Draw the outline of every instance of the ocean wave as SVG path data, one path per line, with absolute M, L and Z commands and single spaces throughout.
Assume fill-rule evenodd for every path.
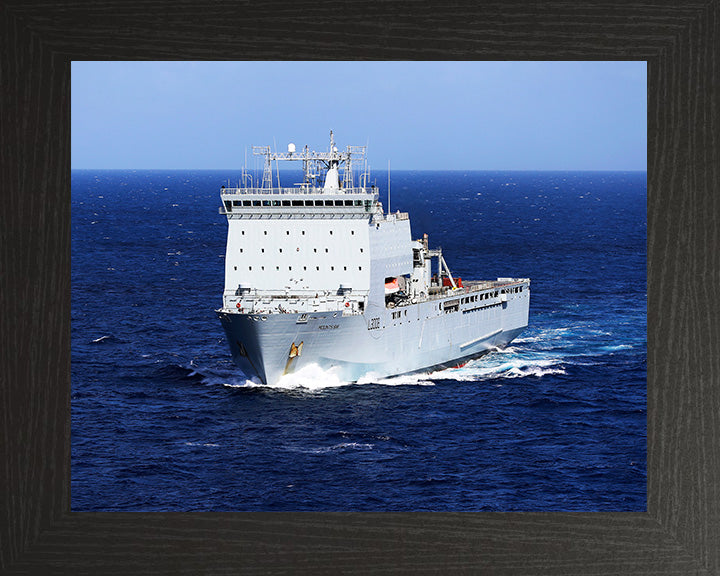
M 119 343 L 123 343 L 123 340 L 111 334 L 107 335 L 104 335 L 92 340 L 90 343 L 93 344 L 104 344 Z
M 192 367 L 171 363 L 157 367 L 154 375 L 160 379 L 175 381 L 189 381 L 202 382 L 203 375 Z
M 444 370 L 430 374 L 429 378 L 462 381 L 479 381 L 533 377 L 539 378 L 547 375 L 566 374 L 565 364 L 563 359 L 559 357 L 539 357 L 535 355 L 509 349 L 493 351 L 484 357 L 470 362 L 463 367 Z
M 309 449 L 300 449 L 299 452 L 314 454 L 324 454 L 336 452 L 341 452 L 353 450 L 372 450 L 375 446 L 369 443 L 349 442 L 344 442 L 332 446 Z
M 357 383 L 360 384 L 373 384 L 391 386 L 433 386 L 436 384 L 430 380 L 430 374 L 425 371 L 420 373 L 406 374 L 387 377 L 380 377 L 376 374 L 370 373 L 360 378 Z

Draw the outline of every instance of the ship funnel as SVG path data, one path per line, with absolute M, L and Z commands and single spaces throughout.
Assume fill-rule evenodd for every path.
M 338 164 L 335 160 L 331 165 L 331 167 L 327 170 L 324 187 L 323 188 L 324 191 L 335 191 L 339 190 L 339 179 Z

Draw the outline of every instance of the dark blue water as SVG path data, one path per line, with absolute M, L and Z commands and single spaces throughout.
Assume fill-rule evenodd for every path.
M 218 214 L 220 185 L 238 174 L 203 171 L 73 171 L 72 178 L 72 510 L 205 510 L 512 511 L 640 511 L 646 508 L 646 173 L 393 172 L 391 208 L 410 212 L 414 238 L 429 233 L 431 246 L 440 245 L 453 273 L 467 280 L 508 276 L 532 278 L 530 326 L 511 346 L 459 369 L 391 379 L 377 383 L 341 386 L 321 373 L 274 388 L 253 386 L 232 366 L 215 309 L 221 305 L 226 221 Z

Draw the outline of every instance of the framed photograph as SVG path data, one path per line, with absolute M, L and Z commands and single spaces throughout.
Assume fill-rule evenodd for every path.
M 717 411 L 713 376 L 718 357 L 712 336 L 716 329 L 712 288 L 715 207 L 712 192 L 717 189 L 715 128 L 718 120 L 711 39 L 718 34 L 718 3 L 662 7 L 655 5 L 513 6 L 451 7 L 439 12 L 424 4 L 412 11 L 380 4 L 345 8 L 341 22 L 356 22 L 351 42 L 333 13 L 304 14 L 309 30 L 297 41 L 298 18 L 289 12 L 278 15 L 270 5 L 237 9 L 182 5 L 168 15 L 158 7 L 137 7 L 132 13 L 109 6 L 85 9 L 63 4 L 39 7 L 12 3 L 1 12 L 2 42 L 3 188 L 9 191 L 2 229 L 7 233 L 2 265 L 5 358 L 3 373 L 3 510 L 1 566 L 8 573 L 307 573 L 411 573 L 484 572 L 501 574 L 620 573 L 688 574 L 717 572 L 720 560 L 715 544 L 719 501 L 713 493 L 717 471 Z M 72 62 L 96 60 L 282 60 L 289 47 L 295 60 L 485 60 L 646 61 L 647 69 L 647 502 L 635 494 L 624 508 L 608 506 L 598 513 L 556 506 L 533 511 L 514 500 L 502 514 L 459 506 L 437 507 L 429 501 L 417 507 L 377 508 L 347 505 L 272 510 L 272 506 L 245 507 L 243 512 L 172 513 L 161 503 L 151 513 L 121 514 L 116 511 L 140 509 L 118 497 L 113 513 L 71 504 L 71 312 L 71 222 L 84 209 L 71 204 L 71 149 L 70 116 Z M 159 488 L 151 470 L 127 494 L 145 491 L 147 509 L 153 509 L 152 493 Z M 323 447 L 382 444 L 386 439 L 339 438 Z M 214 439 L 187 437 L 182 450 L 213 450 Z M 108 346 L 113 330 L 96 334 L 86 345 Z M 402 212 L 413 207 L 400 188 L 392 202 Z M 168 289 L 172 306 L 184 306 L 181 289 Z M 163 256 L 162 265 L 183 260 L 181 248 Z M 118 306 L 131 299 L 119 288 L 113 295 Z M 473 269 L 461 261 L 453 280 Z M 231 510 L 227 507 L 195 505 L 192 509 Z M 155 413 L 146 422 L 149 435 L 155 430 Z M 203 491 L 190 485 L 182 489 L 191 496 Z M 91 411 L 92 397 L 77 398 Z M 190 371 L 169 378 L 197 378 Z M 116 469 L 118 485 L 129 479 Z M 121 444 L 122 424 L 113 429 Z M 109 446 L 107 460 L 119 455 Z M 172 486 L 159 486 L 164 498 Z M 129 234 L 115 242 L 133 242 Z M 119 322 L 136 322 L 130 314 Z

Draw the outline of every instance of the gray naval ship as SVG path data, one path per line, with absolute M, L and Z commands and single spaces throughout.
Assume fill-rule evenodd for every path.
M 452 276 L 440 249 L 430 249 L 427 236 L 413 241 L 407 212 L 385 213 L 375 184 L 370 185 L 365 146 L 350 146 L 339 152 L 331 131 L 328 151 L 298 150 L 290 143 L 286 152 L 272 152 L 270 147 L 253 147 L 253 155 L 264 156 L 263 180 L 244 170 L 237 188 L 222 187 L 220 213 L 227 216 L 228 225 L 223 306 L 217 311 L 228 340 L 233 359 L 245 374 L 267 384 L 277 383 L 282 376 L 314 364 L 348 382 L 459 366 L 513 340 L 528 324 L 530 281 L 524 278 L 499 278 L 493 281 L 467 281 Z M 279 161 L 302 162 L 303 181 L 286 188 L 280 185 Z

